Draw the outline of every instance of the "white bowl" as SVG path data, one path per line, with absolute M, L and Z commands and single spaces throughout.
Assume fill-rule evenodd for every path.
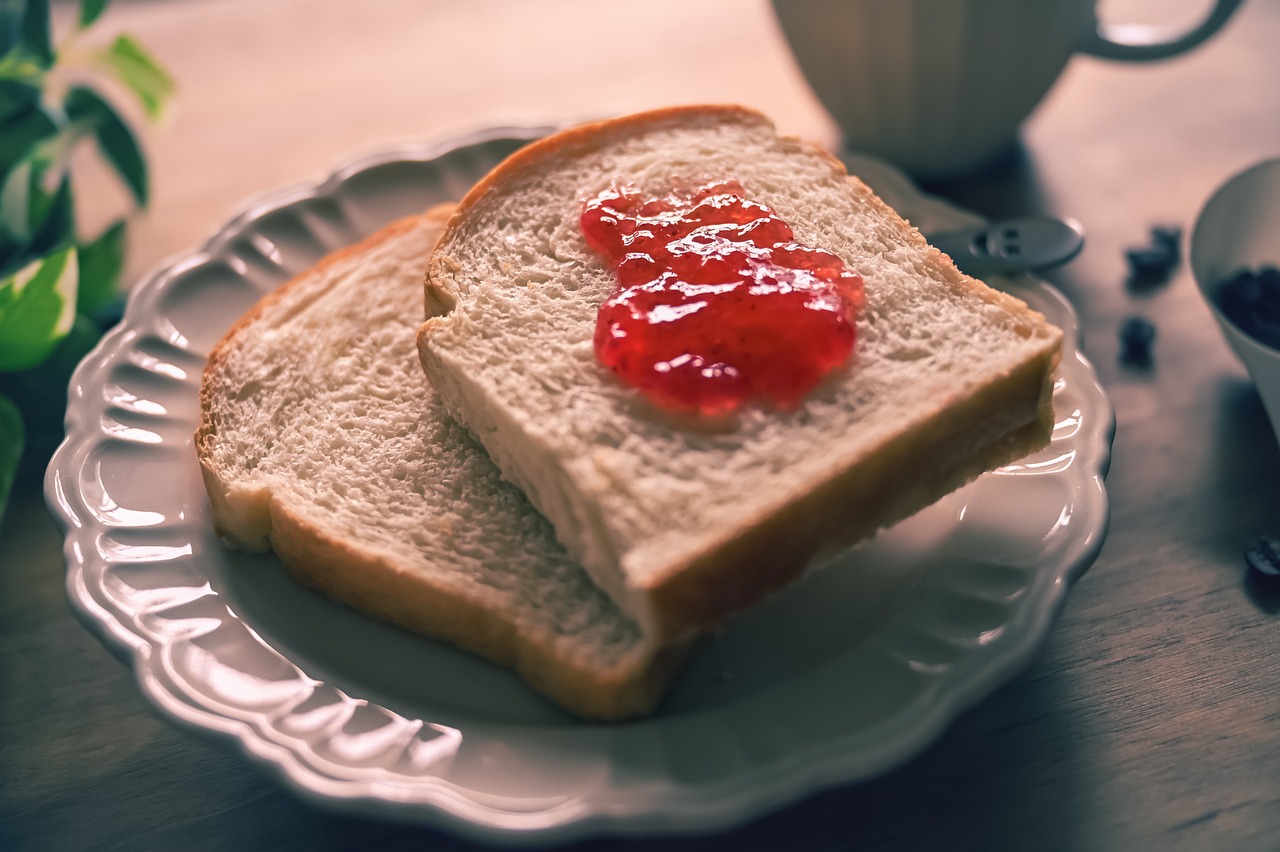
M 1279 157 L 1256 164 L 1231 178 L 1209 198 L 1194 225 L 1190 248 L 1191 267 L 1198 286 L 1228 342 L 1244 364 L 1261 397 L 1273 427 L 1280 442 L 1280 350 L 1264 344 L 1237 326 L 1218 306 L 1217 291 L 1220 285 L 1241 269 L 1256 269 L 1267 265 L 1280 267 L 1280 161 Z

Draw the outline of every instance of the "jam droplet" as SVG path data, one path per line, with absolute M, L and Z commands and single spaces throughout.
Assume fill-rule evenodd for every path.
M 855 319 L 863 298 L 862 280 L 831 252 L 797 243 L 790 226 L 769 207 L 748 199 L 737 181 L 726 181 L 649 199 L 633 186 L 612 187 L 585 204 L 580 225 L 589 244 L 607 258 L 616 269 L 620 288 L 599 309 L 594 342 L 597 359 L 662 407 L 711 415 L 732 413 L 751 400 L 766 400 L 782 410 L 795 408 L 824 375 L 846 362 L 856 342 Z

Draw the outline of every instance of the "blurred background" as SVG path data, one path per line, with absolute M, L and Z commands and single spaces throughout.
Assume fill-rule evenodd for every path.
M 125 278 L 130 280 L 174 252 L 193 246 L 224 222 L 248 197 L 283 184 L 317 177 L 358 153 L 406 140 L 436 139 L 491 125 L 560 123 L 677 103 L 738 102 L 766 111 L 783 130 L 835 146 L 840 133 L 814 98 L 782 39 L 767 0 L 649 0 L 642 4 L 599 3 L 588 0 L 425 2 L 415 0 L 115 0 L 94 30 L 94 39 L 126 31 L 155 54 L 180 87 L 165 123 L 142 134 L 153 172 L 152 208 L 134 225 Z M 1221 161 L 1252 162 L 1280 141 L 1247 127 L 1206 122 L 1191 103 L 1169 105 L 1229 50 L 1242 58 L 1213 96 L 1238 100 L 1256 98 L 1280 73 L 1280 51 L 1248 49 L 1274 38 L 1275 0 L 1250 0 L 1227 26 L 1227 33 L 1183 57 L 1145 67 L 1077 57 L 1024 129 L 1037 191 L 1046 207 L 1084 177 L 1114 193 L 1142 192 L 1152 216 L 1165 217 L 1188 211 L 1207 196 L 1217 176 L 1186 173 L 1186 155 L 1211 147 Z M 1190 24 L 1211 5 L 1207 0 L 1102 0 L 1101 14 L 1112 21 Z M 104 171 L 99 187 L 86 187 L 81 222 L 94 232 L 118 213 L 105 205 L 115 183 Z M 1108 132 L 1120 127 L 1143 138 L 1146 156 L 1119 161 L 1107 144 Z M 1039 139 L 1079 148 L 1072 161 L 1042 162 L 1033 157 Z M 74 16 L 76 3 L 56 2 L 55 21 L 64 25 Z M 951 192 L 981 206 L 982 196 L 959 186 Z M 1105 80 L 1109 102 L 1096 103 L 1098 81 Z M 1258 130 L 1271 118 L 1259 103 Z

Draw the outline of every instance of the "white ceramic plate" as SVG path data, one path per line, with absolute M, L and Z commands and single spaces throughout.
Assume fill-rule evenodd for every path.
M 525 689 L 514 677 L 469 655 L 373 622 L 293 584 L 273 558 L 228 553 L 215 538 L 191 443 L 200 371 L 211 346 L 254 301 L 326 253 L 395 218 L 460 195 L 498 160 L 542 129 L 502 129 L 445 145 L 392 151 L 360 159 L 322 182 L 258 200 L 196 252 L 168 264 L 135 289 L 122 322 L 81 365 L 72 382 L 66 439 L 46 474 L 46 497 L 65 529 L 69 595 L 80 615 L 135 666 L 144 692 L 162 711 L 189 725 L 225 734 L 299 791 L 331 806 L 420 820 L 490 841 L 549 842 L 589 833 L 634 834 L 705 830 L 737 824 L 824 787 L 880 774 L 924 749 L 960 711 L 991 692 L 1029 662 L 1059 612 L 1069 586 L 1093 560 L 1105 533 L 1109 509 L 1103 484 L 1115 419 L 1091 367 L 1075 349 L 1076 319 L 1060 294 L 1031 278 L 1001 282 L 1066 329 L 1066 349 L 1055 391 L 1058 421 L 1051 447 L 1022 463 L 988 475 L 863 547 L 858 571 L 825 570 L 734 624 L 701 652 L 655 719 L 609 727 L 576 722 Z M 966 224 L 974 217 L 919 194 L 903 176 L 879 162 L 857 159 L 850 166 L 922 229 Z

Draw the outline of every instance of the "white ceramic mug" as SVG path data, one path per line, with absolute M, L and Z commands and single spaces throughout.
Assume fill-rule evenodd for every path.
M 1171 33 L 1157 27 L 1102 25 L 1096 16 L 1096 0 L 773 0 L 776 17 L 809 84 L 842 128 L 847 146 L 890 160 L 921 178 L 955 177 L 991 163 L 1013 146 L 1021 123 L 1047 93 L 1073 53 L 1084 53 L 1116 60 L 1141 61 L 1166 58 L 1191 49 L 1218 31 L 1242 0 L 1218 0 L 1202 22 L 1184 32 Z

